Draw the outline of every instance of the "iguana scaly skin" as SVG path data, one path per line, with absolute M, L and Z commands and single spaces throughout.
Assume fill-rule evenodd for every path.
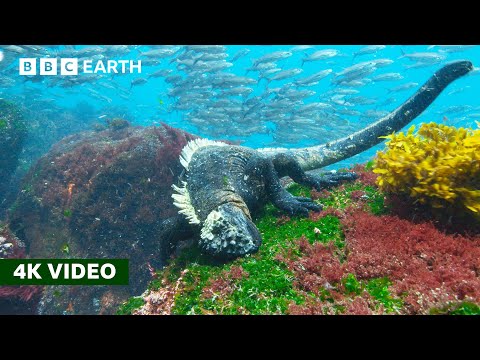
M 326 173 L 321 176 L 314 176 L 304 171 L 317 169 L 353 156 L 383 141 L 380 137 L 400 130 L 425 110 L 450 83 L 473 69 L 472 63 L 468 61 L 458 61 L 448 64 L 439 70 L 411 97 L 399 107 L 389 114 L 366 128 L 342 139 L 318 146 L 296 149 L 254 149 L 202 139 L 193 140 L 186 145 L 179 159 L 186 170 L 178 186 L 174 185 L 176 192 L 173 196 L 175 205 L 180 208 L 180 212 L 200 234 L 199 246 L 203 251 L 212 255 L 224 258 L 236 257 L 256 252 L 261 244 L 261 236 L 252 221 L 252 213 L 260 209 L 267 201 L 271 201 L 275 206 L 291 215 L 307 216 L 309 210 L 320 211 L 321 207 L 308 198 L 293 196 L 281 186 L 280 177 L 289 176 L 297 183 L 318 189 L 322 189 L 336 184 L 343 180 L 352 180 L 356 178 L 355 173 Z

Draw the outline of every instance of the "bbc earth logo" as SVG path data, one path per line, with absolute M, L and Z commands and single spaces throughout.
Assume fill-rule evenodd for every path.
M 140 74 L 142 65 L 140 60 L 136 61 L 130 60 L 100 60 L 95 63 L 91 60 L 83 60 L 81 61 L 77 58 L 19 58 L 19 75 L 30 76 L 38 75 L 51 76 L 57 75 L 68 76 L 76 76 L 80 73 L 87 74 L 94 74 L 101 73 L 105 74 L 132 73 L 136 73 Z

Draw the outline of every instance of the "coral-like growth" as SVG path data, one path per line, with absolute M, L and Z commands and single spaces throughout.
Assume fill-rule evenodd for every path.
M 0 259 L 4 258 L 8 259 L 13 258 L 25 258 L 25 245 L 18 238 L 13 235 L 7 226 L 2 226 L 0 223 Z
M 451 216 L 461 212 L 480 213 L 480 164 L 478 160 L 480 152 L 480 130 L 460 128 L 433 123 L 421 125 L 418 134 L 414 134 L 415 126 L 411 127 L 406 134 L 400 133 L 387 136 L 387 151 L 377 153 L 374 172 L 379 175 L 377 183 L 382 190 L 388 193 L 408 195 L 412 200 L 421 204 L 427 204 L 434 208 L 441 208 L 448 211 Z

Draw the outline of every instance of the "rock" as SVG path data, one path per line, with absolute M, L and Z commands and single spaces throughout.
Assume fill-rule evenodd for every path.
M 34 165 L 24 179 L 21 190 L 10 215 L 10 228 L 26 245 L 29 256 L 39 258 L 129 258 L 130 286 L 46 286 L 39 308 L 39 313 L 54 314 L 72 313 L 77 314 L 113 314 L 119 304 L 131 296 L 141 295 L 151 277 L 149 264 L 156 268 L 162 267 L 174 249 L 165 233 L 165 220 L 177 214 L 177 209 L 173 206 L 171 185 L 183 170 L 178 159 L 183 146 L 195 136 L 164 125 L 160 127 L 126 127 L 80 133 L 67 137 L 58 143 Z
M 19 157 L 22 151 L 23 145 L 27 134 L 27 130 L 21 111 L 14 103 L 1 99 L 0 100 L 0 180 L 0 210 L 2 205 L 6 200 L 10 187 L 10 179 L 17 166 Z

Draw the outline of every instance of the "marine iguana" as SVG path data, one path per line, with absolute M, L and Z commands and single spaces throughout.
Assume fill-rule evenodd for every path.
M 473 69 L 472 63 L 468 61 L 458 61 L 446 65 L 435 73 L 417 92 L 394 111 L 367 127 L 344 138 L 318 146 L 294 149 L 274 148 L 254 149 L 203 139 L 192 140 L 184 148 L 179 158 L 186 171 L 180 178 L 180 186 L 172 185 L 176 193 L 172 194 L 174 205 L 181 209 L 179 213 L 200 232 L 199 247 L 206 253 L 223 258 L 237 257 L 256 252 L 261 244 L 261 235 L 252 221 L 252 214 L 259 210 L 267 201 L 271 201 L 275 206 L 291 215 L 307 216 L 309 210 L 320 211 L 321 207 L 308 198 L 293 196 L 281 186 L 280 177 L 289 176 L 294 182 L 319 189 L 334 185 L 344 180 L 353 180 L 357 176 L 353 173 L 325 173 L 320 176 L 315 176 L 305 171 L 320 168 L 353 156 L 383 141 L 380 137 L 401 129 L 425 110 L 450 83 Z M 182 226 L 182 219 L 172 220 L 172 226 Z
M 83 286 L 49 286 L 43 291 L 37 311 L 43 314 L 60 314 L 73 308 L 76 314 L 111 314 L 128 297 L 141 294 L 151 279 L 151 269 L 148 265 L 158 268 L 164 266 L 178 240 L 198 238 L 204 251 L 225 258 L 251 253 L 259 249 L 261 238 L 250 217 L 271 198 L 280 207 L 291 213 L 306 214 L 311 208 L 320 209 L 308 199 L 297 199 L 284 191 L 278 182 L 279 176 L 290 175 L 297 181 L 320 187 L 333 185 L 341 179 L 340 174 L 327 174 L 322 177 L 314 177 L 308 170 L 315 169 L 351 156 L 379 142 L 378 137 L 399 129 L 423 111 L 450 82 L 471 71 L 472 65 L 468 62 L 451 64 L 438 72 L 413 98 L 382 121 L 344 139 L 319 146 L 302 149 L 265 149 L 257 150 L 199 140 L 185 147 L 182 162 L 187 168 L 177 182 L 179 192 L 174 201 L 183 209 L 181 215 L 171 200 L 172 190 L 171 186 L 182 172 L 182 165 L 178 159 L 181 150 L 194 136 L 173 128 L 139 127 L 113 128 L 98 132 L 79 133 L 63 139 L 36 163 L 24 180 L 30 190 L 18 194 L 15 207 L 9 215 L 8 228 L 25 244 L 28 255 L 34 258 L 129 258 L 130 285 L 101 287 Z M 64 252 L 64 243 L 69 245 L 68 254 Z

